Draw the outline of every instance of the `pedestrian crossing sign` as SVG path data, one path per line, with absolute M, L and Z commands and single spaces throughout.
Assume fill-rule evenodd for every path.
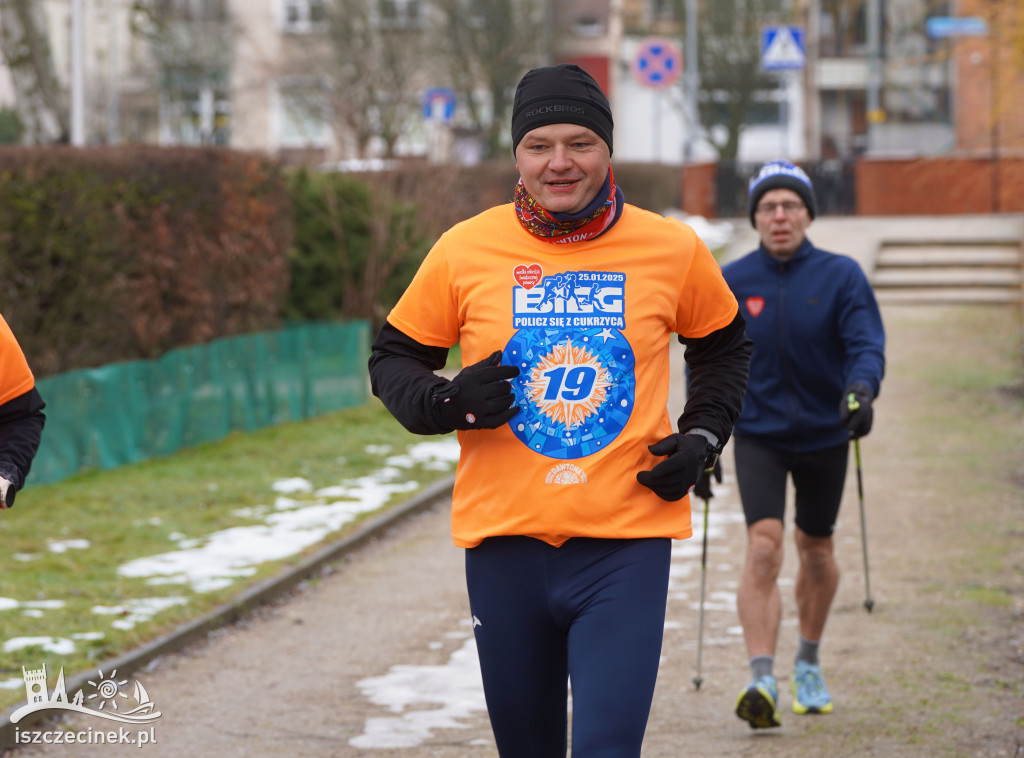
M 766 71 L 795 70 L 805 68 L 806 58 L 803 29 L 796 26 L 770 26 L 762 29 L 761 40 L 761 68 Z

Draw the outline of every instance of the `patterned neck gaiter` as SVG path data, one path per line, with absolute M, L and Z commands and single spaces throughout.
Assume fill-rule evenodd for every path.
M 611 166 L 603 187 L 584 210 L 574 214 L 562 213 L 551 213 L 539 205 L 526 189 L 521 179 L 515 186 L 514 205 L 518 220 L 528 232 L 550 243 L 563 244 L 593 239 L 601 234 L 611 226 L 617 215 L 617 193 Z

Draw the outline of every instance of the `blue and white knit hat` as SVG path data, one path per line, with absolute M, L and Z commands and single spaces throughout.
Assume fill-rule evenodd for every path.
M 782 160 L 776 160 L 765 163 L 750 181 L 748 191 L 750 223 L 754 226 L 755 210 L 761 197 L 769 190 L 783 188 L 796 192 L 804 202 L 812 220 L 816 215 L 816 199 L 811 181 L 807 174 L 799 167 L 790 162 Z

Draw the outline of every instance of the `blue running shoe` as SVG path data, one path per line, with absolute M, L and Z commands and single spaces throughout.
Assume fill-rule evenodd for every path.
M 799 714 L 827 714 L 832 712 L 833 708 L 832 700 L 824 682 L 820 666 L 797 660 L 792 679 L 792 687 L 794 696 L 793 707 L 793 712 Z
M 768 728 L 781 726 L 781 719 L 777 708 L 778 696 L 778 687 L 775 677 L 771 675 L 765 675 L 755 680 L 742 691 L 737 700 L 735 708 L 736 715 L 741 719 L 747 721 L 752 729 Z

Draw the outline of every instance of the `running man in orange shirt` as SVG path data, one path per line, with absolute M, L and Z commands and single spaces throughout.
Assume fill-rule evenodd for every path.
M 453 543 L 465 549 L 470 606 L 490 720 L 502 758 L 562 758 L 566 753 L 568 683 L 573 694 L 573 756 L 639 756 L 658 670 L 666 606 L 671 540 L 692 536 L 688 493 L 728 440 L 745 391 L 751 347 L 736 303 L 711 253 L 690 227 L 625 203 L 610 166 L 613 122 L 608 100 L 592 77 L 575 65 L 530 70 L 518 84 L 513 107 L 512 142 L 520 178 L 512 203 L 491 209 L 452 228 L 438 240 L 376 338 L 369 366 L 374 392 L 405 427 L 423 435 L 458 431 L 461 451 L 453 495 Z M 669 348 L 674 333 L 686 347 L 690 394 L 675 433 L 666 408 L 670 377 Z M 450 381 L 436 374 L 453 345 L 460 344 L 464 369 Z

